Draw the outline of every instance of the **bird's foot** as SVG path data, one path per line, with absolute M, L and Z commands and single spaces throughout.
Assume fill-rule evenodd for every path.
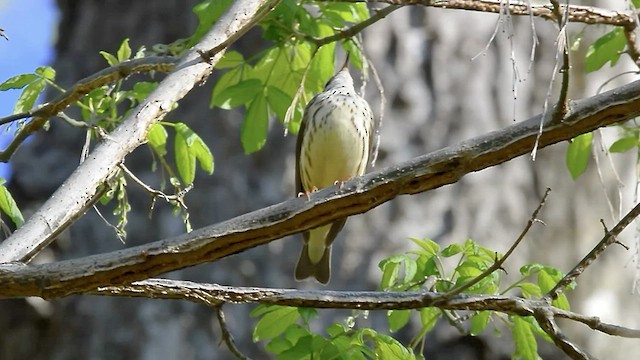
M 318 188 L 314 186 L 311 190 L 312 191 L 299 192 L 297 195 L 298 198 L 306 195 L 307 201 L 310 201 L 310 197 L 311 193 L 319 191 L 318 190 Z

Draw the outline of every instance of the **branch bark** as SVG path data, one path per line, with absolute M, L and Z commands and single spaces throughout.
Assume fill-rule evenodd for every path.
M 213 67 L 225 52 L 218 46 L 229 46 L 229 39 L 235 39 L 238 33 L 245 31 L 254 24 L 256 13 L 268 3 L 275 4 L 274 0 L 241 0 L 233 3 L 211 29 L 196 46 L 185 53 L 173 70 L 146 99 L 124 119 L 121 125 L 112 132 L 60 187 L 51 197 L 24 225 L 0 245 L 0 262 L 17 261 L 27 261 L 50 243 L 65 229 L 85 212 L 99 193 L 99 189 L 116 171 L 126 155 L 146 141 L 146 134 L 151 125 L 162 119 L 171 109 L 173 104 L 182 98 L 197 84 L 206 80 Z M 204 52 L 211 56 L 206 62 L 200 54 Z M 209 53 L 209 49 L 220 49 L 216 54 Z
M 208 226 L 180 236 L 114 252 L 50 264 L 30 265 L 0 264 L 0 296 L 9 297 L 37 296 L 52 298 L 88 292 L 101 286 L 123 284 L 141 280 L 167 272 L 219 259 L 280 238 L 327 223 L 339 218 L 365 212 L 402 194 L 419 193 L 458 181 L 465 174 L 496 165 L 530 152 L 535 142 L 543 117 L 539 115 L 528 120 L 464 142 L 346 182 L 340 189 L 336 186 L 312 194 L 311 199 L 297 198 L 234 218 L 216 225 Z M 608 92 L 586 99 L 569 103 L 569 110 L 562 121 L 555 121 L 548 115 L 545 120 L 539 146 L 543 147 L 570 139 L 585 132 L 640 116 L 640 80 Z

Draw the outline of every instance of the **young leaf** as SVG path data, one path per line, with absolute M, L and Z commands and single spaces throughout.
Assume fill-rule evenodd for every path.
M 283 333 L 288 327 L 296 322 L 299 317 L 299 314 L 296 307 L 280 307 L 265 314 L 260 318 L 255 327 L 253 333 L 253 338 L 254 342 L 262 340 L 276 337 Z
M 42 67 L 38 67 L 35 71 L 35 73 L 48 80 L 54 80 L 56 75 L 56 71 L 52 68 L 48 66 L 40 66 Z
M 573 139 L 568 148 L 566 158 L 567 167 L 573 179 L 576 179 L 585 171 L 591 156 L 592 133 L 585 133 Z
M 254 99 L 263 89 L 262 83 L 257 79 L 247 79 L 249 80 L 244 80 L 234 85 L 230 86 L 218 93 L 216 97 L 212 99 L 213 101 L 213 105 L 217 106 L 223 109 L 231 109 L 240 105 L 243 105 Z
M 586 73 L 598 70 L 608 62 L 613 66 L 617 63 L 626 45 L 626 39 L 622 28 L 616 28 L 598 39 L 588 48 L 585 60 L 585 69 Z
M 0 183 L 0 210 L 9 216 L 18 229 L 24 223 L 24 219 L 15 201 L 8 190 L 4 185 Z M 3 184 L 5 179 L 1 179 Z
M 118 62 L 122 62 L 129 59 L 131 55 L 131 49 L 129 45 L 129 39 L 127 38 L 125 39 L 124 39 L 116 53 Z
M 293 98 L 276 87 L 272 86 L 267 86 L 267 99 L 269 106 L 270 110 L 274 112 L 281 122 L 283 122 L 288 108 L 291 104 Z
M 180 133 L 185 140 L 190 155 L 195 157 L 204 171 L 210 174 L 213 172 L 213 156 L 209 148 L 199 136 L 190 128 L 185 124 L 180 122 L 175 124 L 176 131 Z
M 215 67 L 217 69 L 230 68 L 238 66 L 244 63 L 244 58 L 239 52 L 231 50 L 226 52 L 223 57 L 219 60 Z
M 429 331 L 434 328 L 438 320 L 442 316 L 442 312 L 440 309 L 433 307 L 425 308 L 420 309 L 420 319 L 423 327 L 421 331 L 425 333 Z
M 638 146 L 638 138 L 635 136 L 628 136 L 619 139 L 610 146 L 609 151 L 615 153 L 620 153 L 625 152 Z
M 242 66 L 230 70 L 223 74 L 215 85 L 212 94 L 209 106 L 212 107 L 216 106 L 215 104 L 221 92 L 234 85 L 238 83 L 242 78 L 243 72 L 243 68 Z
M 241 140 L 245 153 L 249 154 L 261 149 L 266 142 L 268 126 L 268 114 L 266 98 L 261 93 L 250 104 L 244 121 L 241 130 Z
M 411 311 L 409 310 L 388 310 L 387 315 L 389 326 L 389 331 L 394 332 L 400 329 L 405 326 L 408 322 L 410 317 Z
M 513 334 L 515 345 L 515 356 L 524 360 L 535 360 L 539 359 L 537 352 L 537 343 L 530 323 L 521 317 L 519 316 L 512 316 L 511 319 L 513 323 Z
M 471 319 L 470 324 L 470 333 L 472 336 L 476 336 L 480 334 L 486 327 L 490 319 L 491 311 L 486 310 L 484 311 L 480 311 L 474 314 Z
M 188 185 L 193 183 L 195 177 L 196 157 L 189 151 L 189 147 L 187 141 L 181 133 L 177 131 L 175 135 L 174 144 L 175 160 L 178 173 L 184 185 Z
M 38 76 L 34 74 L 22 74 L 10 78 L 1 84 L 0 85 L 0 91 L 4 91 L 10 89 L 19 89 L 24 87 L 30 83 L 38 78 Z
M 14 107 L 14 113 L 19 113 L 31 110 L 33 108 L 36 101 L 41 92 L 44 90 L 46 84 L 43 79 L 37 79 L 25 87 L 18 99 Z
M 166 148 L 166 142 L 168 135 L 166 130 L 164 126 L 158 123 L 156 123 L 151 126 L 147 135 L 147 139 L 150 145 L 156 152 L 159 156 L 163 156 L 167 153 Z
M 111 67 L 115 65 L 119 63 L 118 62 L 117 58 L 113 55 L 105 51 L 101 51 L 99 52 Z

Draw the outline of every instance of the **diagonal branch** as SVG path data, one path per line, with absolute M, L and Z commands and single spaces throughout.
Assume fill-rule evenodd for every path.
M 490 133 L 345 182 L 341 190 L 336 186 L 312 194 L 311 199 L 297 198 L 234 218 L 221 223 L 196 230 L 188 234 L 118 251 L 50 264 L 23 266 L 12 264 L 0 265 L 0 296 L 11 297 L 37 296 L 51 298 L 86 292 L 100 286 L 121 284 L 141 280 L 167 272 L 219 259 L 280 238 L 327 223 L 339 218 L 365 212 L 402 194 L 415 194 L 456 182 L 466 174 L 499 164 L 529 152 L 534 145 L 542 114 L 530 119 Z M 640 116 L 640 80 L 608 92 L 586 99 L 570 103 L 569 111 L 563 121 L 554 122 L 547 117 L 540 140 L 540 147 L 565 141 L 585 132 Z M 7 262 L 19 259 L 7 255 L 1 244 L 0 259 Z
M 27 261 L 47 245 L 86 210 L 97 194 L 99 187 L 106 182 L 117 170 L 124 157 L 145 141 L 148 129 L 155 123 L 163 118 L 172 109 L 172 105 L 182 98 L 197 84 L 205 80 L 224 53 L 222 49 L 216 54 L 206 53 L 211 56 L 206 62 L 202 58 L 201 53 L 216 48 L 222 44 L 228 46 L 235 33 L 244 31 L 253 24 L 255 15 L 268 4 L 273 7 L 275 0 L 241 0 L 233 3 L 211 29 L 196 46 L 185 53 L 173 70 L 146 99 L 123 120 L 122 124 L 112 132 L 74 172 L 33 216 L 9 238 L 0 244 L 0 262 L 9 261 Z
M 546 297 L 550 299 L 556 299 L 560 293 L 580 275 L 581 275 L 588 266 L 596 260 L 598 256 L 602 254 L 610 244 L 617 242 L 617 236 L 632 222 L 640 215 L 640 202 L 622 218 L 611 231 L 607 231 L 602 240 L 569 272 L 546 294 Z

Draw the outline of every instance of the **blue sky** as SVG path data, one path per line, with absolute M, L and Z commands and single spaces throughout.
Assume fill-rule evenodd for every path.
M 0 83 L 13 76 L 20 74 L 33 72 L 36 67 L 49 64 L 52 55 L 57 17 L 57 11 L 53 0 L 0 0 L 0 26 L 10 41 L 0 38 Z M 0 92 L 0 118 L 13 113 L 13 107 L 20 93 L 16 90 Z M 10 138 L 3 129 L 0 138 L 0 148 L 4 149 Z M 0 163 L 0 177 L 7 178 L 11 169 L 5 164 Z

